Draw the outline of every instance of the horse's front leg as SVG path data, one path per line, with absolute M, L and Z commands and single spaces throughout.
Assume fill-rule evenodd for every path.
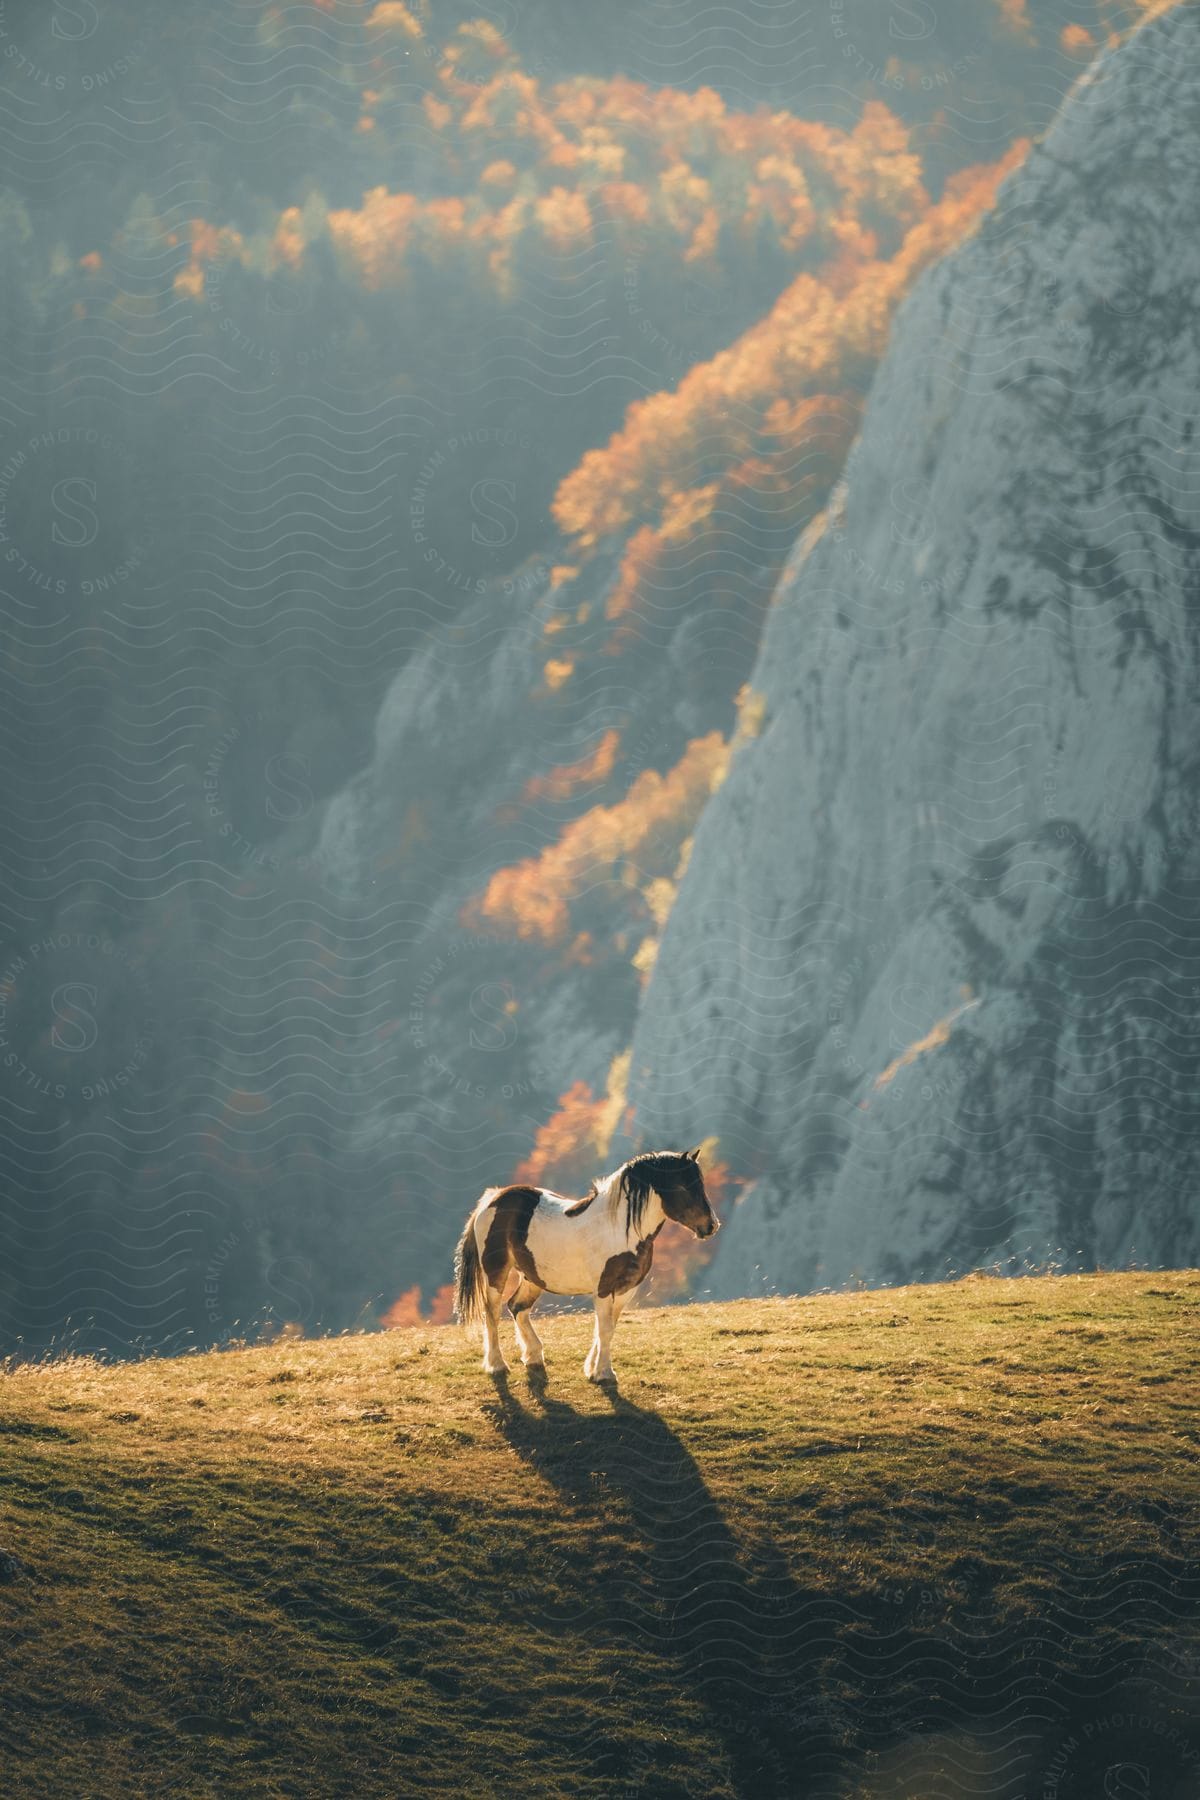
M 614 1297 L 598 1295 L 595 1301 L 595 1328 L 592 1346 L 584 1363 L 584 1371 L 590 1380 L 599 1381 L 614 1379 L 614 1374 L 611 1361 L 611 1343 L 615 1320 Z

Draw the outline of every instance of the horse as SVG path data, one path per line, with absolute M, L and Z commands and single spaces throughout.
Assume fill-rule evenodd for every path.
M 496 1376 L 508 1370 L 499 1339 L 500 1306 L 507 1300 L 523 1362 L 528 1368 L 544 1368 L 543 1346 L 529 1316 L 544 1292 L 594 1295 L 596 1331 L 583 1370 L 592 1381 L 612 1380 L 611 1339 L 623 1307 L 651 1270 L 655 1238 L 668 1218 L 678 1222 L 703 1239 L 720 1229 L 706 1194 L 696 1148 L 683 1152 L 648 1152 L 635 1156 L 592 1185 L 584 1198 L 573 1199 L 536 1186 L 516 1185 L 486 1188 L 466 1222 L 455 1256 L 455 1313 L 462 1325 L 482 1321 L 484 1333 L 483 1371 Z

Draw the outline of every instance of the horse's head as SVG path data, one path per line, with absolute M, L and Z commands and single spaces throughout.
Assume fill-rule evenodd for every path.
M 666 1216 L 692 1231 L 699 1238 L 707 1238 L 719 1229 L 719 1223 L 711 1207 L 705 1189 L 703 1176 L 698 1164 L 699 1147 L 680 1153 L 667 1154 L 662 1159 L 662 1175 L 656 1186 Z

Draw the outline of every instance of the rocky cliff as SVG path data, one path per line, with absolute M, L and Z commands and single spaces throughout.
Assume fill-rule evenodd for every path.
M 926 1277 L 986 1262 L 1193 1263 L 1200 1259 L 1197 1086 L 1200 1039 L 1200 669 L 1200 368 L 1195 305 L 1200 286 L 1200 13 L 1190 5 L 1152 21 L 1093 67 L 976 234 L 922 280 L 901 311 L 841 487 L 794 553 L 771 609 L 752 685 L 763 697 L 762 725 L 705 811 L 641 1010 L 632 1054 L 630 1143 L 687 1143 L 718 1132 L 722 1157 L 749 1180 L 709 1270 L 718 1294 Z

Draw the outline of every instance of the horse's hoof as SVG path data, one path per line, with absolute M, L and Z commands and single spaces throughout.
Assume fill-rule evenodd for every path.
M 504 1374 L 509 1372 L 509 1365 L 504 1360 L 493 1364 L 486 1363 L 482 1364 L 484 1372 L 490 1375 Z
M 595 1383 L 600 1383 L 615 1382 L 616 1378 L 614 1371 L 610 1369 L 605 1371 L 599 1371 L 590 1373 L 588 1378 Z
M 546 1366 L 544 1358 L 540 1357 L 535 1360 L 527 1359 L 522 1359 L 526 1369 L 531 1370 L 544 1370 Z

